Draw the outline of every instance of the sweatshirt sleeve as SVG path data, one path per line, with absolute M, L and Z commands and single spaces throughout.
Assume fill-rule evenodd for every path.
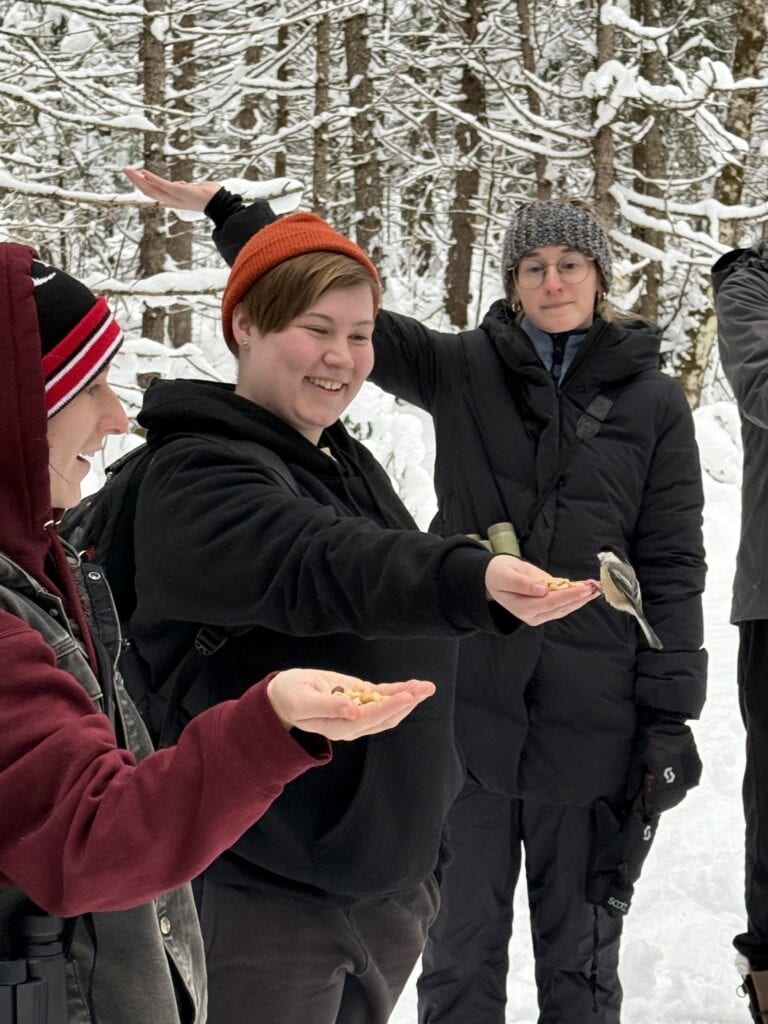
M 215 223 L 212 237 L 218 251 L 227 264 L 231 267 L 243 245 L 262 228 L 277 219 L 269 203 L 265 200 L 257 200 L 246 208 L 239 195 L 233 195 L 222 187 L 212 198 L 203 211 Z
M 767 252 L 762 248 L 762 258 L 749 250 L 742 258 L 743 262 L 734 265 L 717 290 L 715 296 L 720 357 L 724 372 L 732 388 L 740 411 L 744 418 L 762 429 L 768 429 L 768 271 Z
M 432 330 L 413 318 L 381 309 L 376 318 L 373 340 L 375 353 L 375 363 L 370 379 L 382 389 L 431 413 L 436 396 L 458 390 L 467 374 L 460 335 Z
M 227 701 L 198 715 L 185 730 L 177 746 L 158 751 L 137 764 L 129 752 L 118 747 L 108 718 L 96 710 L 78 681 L 56 667 L 54 653 L 34 629 L 10 614 L 0 611 L 0 722 L 0 884 L 20 888 L 47 912 L 70 916 L 83 912 L 127 909 L 193 879 L 263 814 L 291 780 L 330 759 L 330 745 L 322 737 L 309 737 L 303 747 L 281 726 L 267 698 L 267 679 L 251 687 L 238 701 Z
M 707 654 L 704 649 L 702 596 L 706 570 L 702 534 L 703 489 L 692 415 L 681 387 L 670 378 L 668 399 L 661 404 L 657 440 L 632 543 L 631 559 L 642 582 L 643 605 L 649 621 L 665 645 L 662 651 L 639 649 L 637 666 L 636 699 L 639 704 L 689 717 L 699 717 L 705 698 L 707 663 Z
M 384 529 L 364 516 L 342 516 L 328 503 L 287 493 L 255 463 L 223 458 L 219 449 L 197 441 L 160 447 L 142 487 L 136 515 L 138 622 L 150 624 L 170 620 L 235 628 L 257 626 L 301 637 L 348 633 L 367 638 L 459 636 L 477 631 L 512 632 L 520 621 L 504 612 L 502 626 L 486 598 L 484 577 L 491 554 L 466 537 L 443 538 L 413 530 Z

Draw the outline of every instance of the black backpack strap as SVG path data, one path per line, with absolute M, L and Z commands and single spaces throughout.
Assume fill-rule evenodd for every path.
M 261 464 L 270 471 L 270 475 L 288 491 L 297 496 L 302 495 L 299 486 L 293 474 L 283 459 L 270 449 L 257 442 L 238 439 L 231 439 L 201 434 L 196 436 L 205 438 L 216 442 L 227 449 L 242 456 L 246 457 L 248 461 Z
M 575 440 L 566 452 L 562 455 L 556 471 L 541 491 L 534 507 L 529 516 L 528 524 L 519 539 L 521 544 L 529 537 L 536 519 L 559 482 L 567 466 L 584 440 L 588 440 L 596 436 L 614 403 L 618 389 L 610 389 L 614 397 L 604 392 L 596 394 L 577 421 Z
M 247 630 L 243 629 L 234 630 L 225 627 L 203 626 L 196 633 L 193 643 L 173 672 L 168 682 L 172 684 L 165 713 L 160 724 L 156 744 L 158 748 L 170 746 L 176 742 L 186 723 L 186 719 L 183 713 L 183 703 L 205 663 L 205 659 L 218 652 L 231 637 Z

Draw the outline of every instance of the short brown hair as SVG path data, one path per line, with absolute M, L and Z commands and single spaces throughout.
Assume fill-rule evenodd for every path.
M 282 263 L 300 255 L 312 253 L 335 253 L 347 256 L 361 264 L 371 277 L 374 290 L 374 308 L 379 309 L 381 288 L 376 268 L 366 254 L 355 242 L 333 229 L 326 221 L 311 212 L 299 212 L 282 217 L 258 231 L 243 245 L 234 262 L 222 296 L 221 310 L 223 334 L 231 351 L 236 352 L 236 344 L 232 328 L 232 314 L 251 286 Z
M 241 300 L 250 320 L 261 334 L 283 330 L 291 321 L 311 307 L 321 296 L 331 289 L 353 287 L 364 283 L 370 287 L 374 304 L 377 298 L 377 283 L 361 263 L 350 257 L 330 252 L 310 252 L 286 260 L 262 276 L 250 287 Z

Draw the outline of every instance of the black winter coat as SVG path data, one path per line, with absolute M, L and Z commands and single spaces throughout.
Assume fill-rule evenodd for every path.
M 406 890 L 428 876 L 437 866 L 443 821 L 463 778 L 452 735 L 457 638 L 479 630 L 510 631 L 520 623 L 485 599 L 484 577 L 490 554 L 464 536 L 446 540 L 419 532 L 375 459 L 337 423 L 323 434 L 319 447 L 257 405 L 235 394 L 230 386 L 198 381 L 155 381 L 148 390 L 140 420 L 157 452 L 141 486 L 136 516 L 137 610 L 130 627 L 138 647 L 158 681 L 185 655 L 200 624 L 242 628 L 212 659 L 196 690 L 197 709 L 237 695 L 266 672 L 292 666 L 334 669 L 377 681 L 418 677 L 435 680 L 438 690 L 393 731 L 334 747 L 334 761 L 290 783 L 279 800 L 212 871 L 216 877 L 247 884 L 270 884 L 353 898 Z M 162 444 L 169 435 L 197 432 L 253 440 L 273 450 L 286 462 L 302 491 L 301 498 L 283 488 L 260 465 L 209 440 L 189 436 Z
M 567 618 L 505 638 L 478 636 L 461 643 L 456 717 L 457 733 L 470 771 L 489 788 L 513 795 L 564 804 L 587 804 L 597 797 L 621 798 L 638 729 L 638 705 L 697 717 L 704 701 L 706 660 L 703 644 L 701 598 L 705 573 L 701 531 L 703 495 L 692 418 L 680 385 L 659 370 L 659 338 L 647 327 L 595 320 L 558 390 L 505 303 L 497 302 L 478 329 L 458 334 L 432 332 L 415 320 L 381 311 L 374 335 L 376 362 L 372 378 L 378 385 L 426 410 L 433 416 L 437 443 L 435 481 L 440 509 L 432 528 L 442 535 L 485 531 L 494 523 L 510 519 L 521 536 L 536 501 L 575 442 L 576 423 L 598 392 L 615 401 L 597 435 L 579 443 L 523 545 L 523 555 L 556 575 L 579 579 L 597 576 L 597 552 L 605 544 L 629 557 L 639 574 L 647 617 L 665 645 L 663 652 L 646 649 L 633 617 L 615 612 L 601 598 Z
M 752 248 L 729 252 L 714 265 L 713 274 L 721 362 L 738 404 L 742 428 L 743 462 L 741 532 L 734 582 L 731 621 L 768 620 L 768 529 L 765 524 L 768 513 L 768 344 L 768 243 L 762 242 Z

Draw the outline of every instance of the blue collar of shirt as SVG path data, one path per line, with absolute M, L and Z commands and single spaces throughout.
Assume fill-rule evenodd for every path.
M 524 316 L 521 325 L 523 329 L 530 339 L 538 356 L 548 371 L 552 369 L 553 346 L 552 335 L 536 327 L 528 318 Z M 569 333 L 565 347 L 560 380 L 564 377 L 588 329 L 582 329 Z

